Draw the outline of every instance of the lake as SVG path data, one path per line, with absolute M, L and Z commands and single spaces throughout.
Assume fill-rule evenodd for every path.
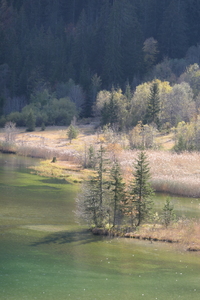
M 31 174 L 30 165 L 37 164 L 39 160 L 0 154 L 0 254 L 0 299 L 17 300 L 27 299 L 50 300 L 81 299 L 86 300 L 123 300 L 157 299 L 162 300 L 190 299 L 195 300 L 200 300 L 200 254 L 186 252 L 171 244 L 158 243 L 121 238 L 110 239 L 105 237 L 93 236 L 87 229 L 77 224 L 74 216 L 75 204 L 74 200 L 78 191 L 78 185 L 71 185 L 58 180 L 41 177 Z M 199 217 L 199 199 L 173 197 L 173 201 L 177 214 L 195 217 Z M 166 198 L 163 194 L 155 197 L 156 207 L 160 209 Z

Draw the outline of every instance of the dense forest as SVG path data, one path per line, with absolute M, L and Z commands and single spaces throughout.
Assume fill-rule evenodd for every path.
M 1 126 L 5 124 L 6 116 L 11 114 L 10 119 L 19 125 L 24 125 L 25 119 L 32 108 L 37 117 L 37 123 L 65 125 L 69 124 L 74 115 L 89 117 L 94 115 L 93 107 L 99 91 L 107 90 L 113 95 L 112 91 L 121 89 L 123 95 L 129 100 L 137 89 L 139 85 L 150 82 L 156 78 L 160 80 L 169 82 L 171 91 L 167 101 L 179 92 L 190 98 L 188 103 L 197 104 L 194 109 L 198 109 L 200 76 L 199 66 L 200 60 L 200 2 L 195 0 L 51 0 L 0 0 L 0 104 Z M 141 120 L 148 122 L 148 105 L 145 113 L 135 109 L 132 117 L 131 125 L 135 125 Z M 168 122 L 172 125 L 177 125 L 177 121 L 188 120 L 189 116 L 184 111 L 179 120 L 174 120 L 174 116 L 170 115 L 172 108 L 168 107 L 169 118 L 162 121 L 163 124 Z M 126 109 L 133 108 L 133 103 L 137 106 L 139 102 L 126 103 Z M 113 121 L 107 120 L 106 107 L 104 107 L 104 123 Z M 154 84 L 154 94 L 156 90 L 158 84 Z M 152 122 L 159 123 L 153 116 Z

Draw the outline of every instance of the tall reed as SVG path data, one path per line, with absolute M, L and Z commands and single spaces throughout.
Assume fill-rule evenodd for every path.
M 161 192 L 167 192 L 172 194 L 176 194 L 185 196 L 196 197 L 200 197 L 200 153 L 196 152 L 192 153 L 187 152 L 187 153 L 178 154 L 170 152 L 162 151 L 153 151 L 149 150 L 146 151 L 148 158 L 151 170 L 152 184 L 155 190 Z M 137 151 L 121 151 L 118 158 L 122 166 L 127 178 L 131 178 L 132 165 L 135 160 L 137 156 Z

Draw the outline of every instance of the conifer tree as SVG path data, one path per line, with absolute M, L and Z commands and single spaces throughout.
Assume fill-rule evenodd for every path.
M 141 223 L 149 215 L 152 208 L 152 200 L 153 190 L 149 181 L 150 179 L 150 172 L 149 163 L 148 163 L 146 154 L 143 151 L 139 153 L 135 163 L 134 164 L 134 169 L 133 173 L 134 177 L 133 183 L 131 188 L 131 192 L 133 205 L 135 212 L 135 226 L 139 226 Z
M 150 94 L 149 96 L 147 109 L 146 114 L 144 119 L 144 123 L 150 124 L 153 123 L 157 125 L 159 128 L 159 121 L 160 103 L 159 94 L 158 83 L 154 81 L 150 89 Z
M 78 133 L 78 131 L 76 127 L 71 124 L 69 127 L 67 134 L 71 144 L 72 139 L 75 139 L 77 137 Z
M 105 226 L 105 224 L 109 222 L 110 216 L 108 201 L 108 184 L 104 177 L 106 169 L 105 167 L 106 161 L 104 157 L 105 151 L 102 145 L 101 146 L 98 153 L 97 158 L 96 176 L 93 176 L 89 181 L 84 184 L 82 191 L 78 196 L 76 200 L 77 206 L 76 214 L 80 218 L 86 221 L 90 226 L 94 226 L 100 228 Z
M 171 203 L 170 199 L 168 198 L 167 198 L 162 211 L 162 221 L 164 224 L 166 228 L 167 228 L 174 219 L 175 217 L 174 211 L 174 207 Z
M 118 218 L 120 218 L 121 206 L 123 202 L 124 204 L 125 198 L 125 184 L 122 177 L 119 163 L 116 161 L 115 161 L 111 170 L 111 179 L 110 183 L 111 187 L 111 194 L 112 192 L 111 199 L 111 203 L 113 214 L 113 219 L 112 224 L 114 228 L 119 222 Z
M 90 168 L 94 169 L 96 164 L 96 157 L 95 150 L 93 145 L 90 145 L 88 151 L 88 168 Z
M 35 130 L 35 122 L 36 122 L 34 114 L 32 110 L 30 110 L 30 111 L 27 118 L 26 125 L 27 129 L 25 130 L 30 132 Z

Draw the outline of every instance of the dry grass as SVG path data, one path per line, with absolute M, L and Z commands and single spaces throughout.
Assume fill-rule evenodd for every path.
M 152 178 L 152 184 L 155 190 L 161 192 L 167 192 L 180 195 L 192 197 L 200 197 L 200 153 L 186 153 L 178 154 L 170 152 L 164 151 L 151 151 L 146 151 L 150 165 Z M 122 166 L 125 173 L 127 173 L 127 178 L 131 178 L 132 169 L 132 165 L 137 157 L 138 151 L 122 151 L 119 156 L 119 160 Z
M 125 140 L 125 136 L 120 137 L 115 136 L 114 142 L 108 141 L 103 133 L 95 133 L 95 125 L 83 125 L 79 126 L 79 133 L 78 138 L 74 140 L 70 143 L 67 137 L 67 127 L 57 127 L 55 126 L 49 127 L 44 131 L 40 131 L 39 129 L 32 133 L 28 133 L 22 128 L 16 135 L 15 145 L 17 153 L 21 155 L 41 158 L 50 160 L 54 157 L 56 157 L 58 161 L 55 166 L 59 163 L 64 165 L 72 163 L 78 165 L 78 167 L 84 163 L 86 149 L 92 144 L 95 147 L 99 147 L 100 143 L 103 143 L 105 148 L 109 151 L 111 160 L 115 156 L 120 162 L 123 170 L 124 176 L 127 181 L 132 177 L 133 164 L 139 151 L 123 150 L 123 145 L 127 145 Z M 146 151 L 150 163 L 152 178 L 152 182 L 153 186 L 157 191 L 194 197 L 200 197 L 200 153 L 189 153 L 177 154 L 165 150 L 172 146 L 172 135 L 160 136 L 157 137 L 157 142 L 162 145 L 164 150 L 154 151 L 150 150 Z M 4 133 L 0 133 L 0 140 L 4 140 Z
M 145 226 L 139 228 L 137 232 L 128 233 L 124 236 L 129 237 L 141 239 L 148 239 L 152 241 L 160 241 L 165 242 L 176 243 L 181 244 L 184 248 L 185 250 L 192 251 L 200 251 L 200 222 L 196 221 L 188 220 L 183 220 L 185 221 L 180 221 L 172 226 L 168 227 L 170 228 L 166 228 L 159 226 L 149 226 L 145 225 Z

